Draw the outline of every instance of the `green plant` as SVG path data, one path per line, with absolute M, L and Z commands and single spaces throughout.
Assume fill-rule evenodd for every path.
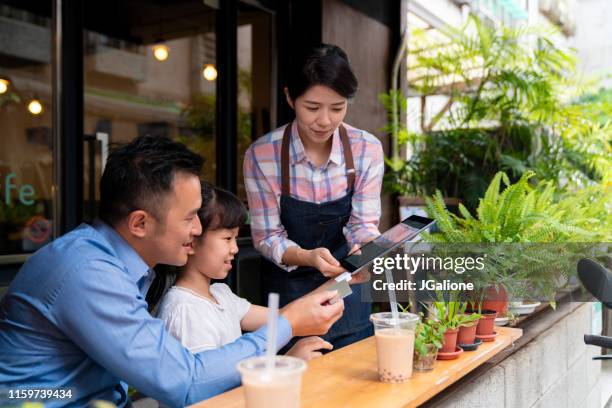
M 412 309 L 410 301 L 406 306 L 401 305 L 403 304 L 397 303 L 397 304 L 399 311 L 403 313 L 408 313 L 409 311 L 410 313 L 411 307 Z
M 591 240 L 591 232 L 581 227 L 591 221 L 588 216 L 574 211 L 570 212 L 567 204 L 556 202 L 554 197 L 555 187 L 550 183 L 542 182 L 535 188 L 529 184 L 529 179 L 534 176 L 533 172 L 526 172 L 517 183 L 511 184 L 507 175 L 499 171 L 491 182 L 477 208 L 475 217 L 460 203 L 459 208 L 460 216 L 451 213 L 446 209 L 440 191 L 432 198 L 427 198 L 427 210 L 429 215 L 434 218 L 441 233 L 425 237 L 431 242 L 465 243 L 544 242 L 582 242 Z M 581 207 L 586 205 L 577 200 L 572 203 Z M 502 180 L 505 188 L 500 192 Z
M 20 225 L 24 224 L 27 220 L 34 216 L 38 211 L 37 205 L 26 205 L 19 203 L 15 204 L 15 203 L 9 205 L 0 200 L 0 223 L 11 223 L 15 225 Z
M 433 320 L 438 324 L 446 329 L 455 329 L 459 327 L 461 319 L 461 315 L 465 312 L 465 306 L 462 311 L 463 304 L 459 300 L 460 292 L 451 290 L 447 292 L 449 298 L 445 300 L 443 292 L 437 291 L 436 294 L 437 299 L 432 303 L 432 307 L 429 308 Z
M 433 345 L 436 349 L 440 349 L 444 340 L 444 332 L 446 331 L 446 327 L 438 324 L 429 319 L 425 322 L 419 323 L 416 328 L 415 335 L 414 352 L 418 355 L 422 357 L 426 356 L 430 351 L 428 345 Z
M 395 156 L 388 160 L 385 187 L 387 191 L 402 194 L 430 195 L 438 188 L 445 197 L 459 197 L 471 211 L 475 209 L 488 183 L 499 169 L 508 172 L 511 181 L 517 181 L 525 173 L 535 171 L 540 180 L 551 180 L 559 190 L 573 191 L 595 182 L 603 185 L 611 180 L 612 152 L 610 145 L 612 130 L 607 119 L 602 120 L 602 112 L 611 112 L 608 94 L 603 92 L 578 99 L 593 87 L 594 81 L 580 81 L 575 74 L 575 54 L 558 47 L 552 39 L 556 35 L 554 30 L 536 27 L 491 27 L 476 17 L 471 17 L 465 26 L 457 29 L 449 28 L 449 35 L 439 42 L 432 41 L 425 30 L 415 29 L 411 34 L 409 72 L 420 72 L 410 78 L 409 88 L 421 96 L 421 134 L 411 134 L 400 124 L 398 143 L 405 145 L 409 152 L 405 161 Z M 434 95 L 447 97 L 446 103 L 436 112 L 424 112 L 426 98 Z M 401 95 L 389 93 L 382 99 L 387 110 L 397 98 L 406 103 Z
M 1 108 L 10 104 L 13 104 L 21 102 L 21 99 L 17 93 L 9 91 L 4 94 L 0 94 L 0 108 Z
M 468 302 L 463 302 L 461 306 L 460 312 L 457 317 L 457 322 L 458 326 L 469 326 L 478 321 L 481 317 L 481 307 L 478 308 L 478 312 L 466 313 L 464 312 L 467 310 Z
M 433 303 L 433 309 L 434 320 L 440 325 L 448 329 L 455 329 L 458 327 L 457 320 L 458 302 L 449 302 L 447 303 L 438 301 Z
M 398 150 L 393 148 L 392 157 L 385 157 L 385 163 L 388 169 L 385 173 L 383 183 L 384 190 L 402 195 L 420 195 L 427 194 L 427 191 L 422 189 L 425 181 L 421 178 L 425 173 L 418 155 L 412 155 L 411 159 L 407 160 L 400 158 Z M 421 141 L 420 136 L 413 132 L 409 133 L 404 123 L 399 121 L 395 124 L 393 119 L 394 111 L 394 106 L 399 107 L 399 110 L 406 111 L 406 99 L 400 91 L 389 90 L 388 92 L 379 94 L 379 99 L 385 108 L 387 114 L 388 122 L 381 130 L 388 134 L 392 135 L 394 145 L 406 147 L 410 152 L 414 153 Z
M 612 114 L 612 89 L 601 88 L 594 92 L 588 93 L 578 98 L 575 103 L 577 105 L 581 105 L 591 110 L 593 117 L 596 118 L 599 123 L 603 125 L 610 121 Z
M 534 187 L 528 182 L 534 173 L 525 173 L 517 183 L 511 184 L 506 174 L 500 172 L 494 177 L 473 216 L 463 205 L 459 206 L 460 215 L 451 214 L 445 207 L 440 193 L 427 201 L 428 214 L 436 220 L 440 233 L 425 235 L 424 239 L 429 242 L 461 244 L 470 243 L 481 245 L 463 245 L 473 252 L 479 252 L 486 256 L 484 270 L 470 277 L 480 291 L 491 285 L 503 285 L 509 293 L 516 297 L 531 296 L 544 296 L 552 302 L 560 281 L 566 280 L 575 268 L 575 262 L 593 245 L 583 244 L 590 242 L 608 242 L 610 237 L 610 203 L 611 193 L 595 187 L 578 192 L 570 196 L 556 195 L 556 189 L 551 182 L 542 182 Z M 500 191 L 502 180 L 505 187 Z
M 515 314 L 508 310 L 498 317 L 507 318 L 508 320 L 508 324 L 509 326 L 513 326 L 517 324 L 518 322 L 518 318 L 519 316 Z

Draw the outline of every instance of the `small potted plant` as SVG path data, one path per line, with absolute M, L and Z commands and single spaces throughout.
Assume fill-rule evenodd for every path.
M 414 356 L 414 362 L 413 366 L 416 371 L 428 371 L 432 370 L 437 356 L 438 350 L 442 347 L 442 343 L 444 340 L 444 333 L 446 328 L 428 319 L 427 321 L 418 324 L 415 333 Z
M 458 315 L 460 303 L 456 301 L 445 302 L 437 301 L 433 303 L 433 308 L 432 313 L 435 323 L 444 328 L 444 340 L 439 353 L 453 353 L 457 351 Z
M 504 326 L 508 325 L 512 326 L 516 324 L 518 320 L 516 315 L 509 311 L 506 311 L 506 312 L 498 316 L 495 320 L 495 326 Z
M 471 345 L 475 343 L 477 326 L 482 314 L 474 312 L 470 313 L 466 313 L 467 306 L 467 302 L 463 302 L 461 306 L 460 312 L 457 317 L 457 322 L 459 330 L 457 338 L 457 342 L 460 346 L 463 345 Z
M 478 322 L 476 328 L 476 338 L 480 338 L 484 341 L 493 341 L 493 340 L 495 334 L 494 329 L 495 320 L 497 316 L 497 312 L 493 310 L 483 309 L 483 304 L 482 300 L 480 301 L 470 301 L 470 309 L 469 313 L 479 315 Z

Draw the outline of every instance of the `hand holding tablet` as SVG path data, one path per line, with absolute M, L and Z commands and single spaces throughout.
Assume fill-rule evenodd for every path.
M 424 217 L 413 215 L 404 220 L 373 240 L 359 248 L 357 251 L 352 252 L 344 258 L 340 260 L 340 264 L 348 271 L 354 274 L 356 272 L 376 258 L 382 256 L 408 240 L 413 238 L 434 224 L 434 220 Z
M 406 241 L 415 237 L 420 233 L 433 225 L 434 220 L 427 218 L 414 215 L 407 218 L 387 231 L 383 234 L 361 247 L 353 247 L 347 256 L 340 260 L 341 265 L 348 271 L 330 280 L 320 287 L 330 291 L 338 291 L 337 295 L 328 302 L 332 304 L 352 293 L 349 283 L 353 280 L 359 281 L 357 283 L 362 283 L 361 279 L 353 279 L 354 275 L 356 277 L 361 269 L 377 257 L 382 256 Z

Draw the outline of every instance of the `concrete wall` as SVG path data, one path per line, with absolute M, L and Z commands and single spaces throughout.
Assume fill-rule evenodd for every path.
M 327 0 L 323 2 L 322 19 L 322 41 L 340 46 L 348 55 L 351 63 L 359 82 L 359 90 L 355 99 L 349 107 L 349 112 L 345 121 L 354 126 L 368 131 L 381 139 L 385 152 L 388 152 L 388 139 L 380 130 L 386 123 L 386 113 L 383 106 L 378 100 L 378 94 L 384 92 L 390 87 L 389 80 L 392 54 L 396 51 L 391 49 L 391 39 L 393 34 L 388 26 L 337 0 Z M 383 197 L 383 210 L 380 227 L 383 232 L 395 223 L 398 216 L 389 197 Z
M 435 406 L 440 407 L 457 408 L 468 407 L 472 408 L 487 407 L 523 408 L 527 407 L 542 408 L 599 408 L 602 390 L 600 381 L 601 361 L 592 361 L 591 356 L 600 354 L 600 348 L 584 345 L 583 335 L 590 332 L 592 315 L 590 303 L 585 303 L 508 358 L 463 388 L 451 398 Z

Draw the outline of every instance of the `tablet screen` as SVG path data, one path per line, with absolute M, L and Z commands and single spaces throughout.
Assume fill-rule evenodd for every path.
M 435 221 L 431 219 L 414 215 L 407 218 L 361 248 L 355 253 L 346 257 L 340 261 L 341 265 L 350 272 L 353 272 L 372 261 L 377 257 L 381 256 L 400 244 L 416 236 Z

